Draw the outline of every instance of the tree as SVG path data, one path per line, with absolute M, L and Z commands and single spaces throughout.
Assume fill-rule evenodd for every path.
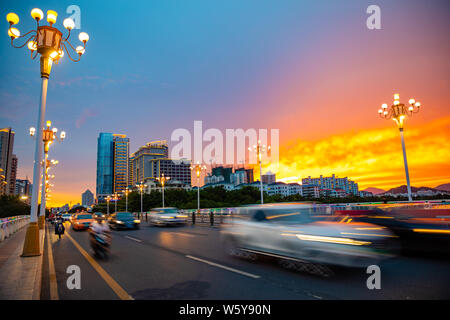
M 4 195 L 0 196 L 0 218 L 2 218 L 20 215 L 29 215 L 30 211 L 30 206 L 21 200 L 20 199 L 18 195 L 14 196 L 13 196 Z

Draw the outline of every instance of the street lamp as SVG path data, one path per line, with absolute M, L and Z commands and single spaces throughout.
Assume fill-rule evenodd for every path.
M 128 212 L 128 195 L 130 192 L 129 188 L 127 187 L 126 186 L 125 193 L 124 191 L 126 198 L 126 210 L 124 211 Z
M 141 208 L 140 217 L 142 220 L 143 214 L 143 191 L 145 187 L 146 187 L 148 186 L 141 181 L 140 183 L 135 186 L 138 187 L 140 191 L 141 201 Z
M 6 17 L 9 24 L 8 34 L 11 39 L 11 45 L 15 48 L 23 48 L 26 44 L 30 51 L 32 60 L 40 53 L 40 70 L 42 82 L 41 87 L 41 94 L 36 131 L 37 140 L 35 147 L 33 174 L 33 186 L 40 186 L 40 163 L 42 155 L 42 146 L 40 142 L 43 136 L 44 119 L 45 115 L 48 80 L 53 62 L 58 63 L 59 59 L 63 57 L 65 51 L 70 59 L 76 62 L 80 60 L 85 51 L 86 43 L 89 39 L 89 36 L 83 32 L 79 34 L 79 40 L 84 44 L 75 48 L 69 41 L 71 31 L 75 26 L 73 20 L 69 18 L 65 19 L 63 24 L 69 33 L 64 37 L 62 32 L 53 26 L 56 22 L 57 18 L 57 13 L 52 10 L 47 10 L 47 16 L 48 26 L 38 24 L 44 17 L 44 13 L 38 8 L 31 9 L 31 16 L 36 22 L 36 29 L 28 32 L 21 36 L 20 31 L 13 26 L 19 24 L 19 18 L 17 14 L 13 13 L 8 13 Z M 39 187 L 33 188 L 31 205 L 30 220 L 26 234 L 23 249 L 22 256 L 35 256 L 40 255 L 39 230 L 37 214 Z M 69 47 L 79 56 L 75 59 L 71 57 Z M 27 39 L 21 44 L 16 44 L 18 39 Z
M 43 136 L 42 140 L 44 144 L 44 151 L 43 170 L 42 177 L 43 177 L 41 189 L 41 200 L 40 213 L 38 221 L 39 229 L 44 229 L 45 214 L 46 200 L 46 185 L 48 182 L 48 170 L 51 164 L 48 160 L 48 154 L 50 145 L 56 140 L 62 142 L 66 138 L 66 134 L 63 130 L 60 134 L 58 138 L 57 134 L 58 130 L 56 127 L 51 128 L 51 121 L 47 121 L 46 126 L 43 130 Z M 29 130 L 31 138 L 35 136 L 36 130 L 33 126 Z
M 162 205 L 163 209 L 165 207 L 164 194 L 164 189 L 166 181 L 170 180 L 170 177 L 165 177 L 164 173 L 162 173 L 160 177 L 155 179 L 157 180 L 161 183 L 162 187 Z
M 381 118 L 387 119 L 392 119 L 395 121 L 399 128 L 401 139 L 403 154 L 405 171 L 407 184 L 408 198 L 409 201 L 412 201 L 412 197 L 410 183 L 409 173 L 403 132 L 404 126 L 404 121 L 407 116 L 411 117 L 414 113 L 418 113 L 421 107 L 421 103 L 414 100 L 416 99 L 410 98 L 408 106 L 404 104 L 399 102 L 399 94 L 394 94 L 394 102 L 389 108 L 387 104 L 382 104 L 378 112 Z
M 111 199 L 112 198 L 108 195 L 106 198 L 107 204 L 107 216 L 109 216 L 109 203 Z
M 194 171 L 196 175 L 197 179 L 197 188 L 198 192 L 197 196 L 198 208 L 198 213 L 200 213 L 200 176 L 202 171 L 206 170 L 206 166 L 205 165 L 201 165 L 198 161 L 195 165 L 190 167 L 191 171 Z
M 117 211 L 117 206 L 118 196 L 117 191 L 114 195 L 114 198 L 113 198 L 115 202 L 115 209 L 114 213 L 118 212 Z
M 259 139 L 258 142 L 258 143 L 252 147 L 249 147 L 248 150 L 256 153 L 258 160 L 260 172 L 260 188 L 261 200 L 261 204 L 263 204 L 264 203 L 263 198 L 263 191 L 262 172 L 262 153 L 264 153 L 269 150 L 270 150 L 271 147 L 269 146 L 263 145 Z

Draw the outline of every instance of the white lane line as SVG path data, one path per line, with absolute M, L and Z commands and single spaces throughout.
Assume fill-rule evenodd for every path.
M 142 242 L 142 240 L 128 236 L 126 236 L 124 237 L 137 242 Z
M 196 257 L 190 255 L 186 255 L 186 257 L 200 262 L 206 263 L 206 264 L 220 268 L 233 272 L 249 277 L 256 279 L 260 278 L 260 276 L 249 273 L 239 270 L 229 267 L 222 265 L 209 261 Z

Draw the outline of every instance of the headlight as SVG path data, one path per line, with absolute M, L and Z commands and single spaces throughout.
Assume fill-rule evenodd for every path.
M 118 220 L 117 219 L 116 223 L 121 224 L 123 224 L 123 222 Z
M 161 218 L 166 219 L 172 219 L 175 217 L 171 216 L 161 216 Z
M 140 223 L 142 221 L 138 220 L 134 220 L 134 223 Z
M 178 215 L 177 218 L 187 218 L 187 216 L 185 215 Z

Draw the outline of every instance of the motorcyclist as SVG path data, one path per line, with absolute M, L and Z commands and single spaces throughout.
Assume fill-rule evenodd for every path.
M 101 237 L 106 240 L 107 246 L 109 247 L 111 240 L 110 233 L 110 229 L 107 223 L 103 221 L 102 217 L 97 217 L 95 221 L 91 224 L 90 229 L 89 229 L 91 237 L 90 236 L 91 246 L 93 248 L 97 247 L 97 243 L 96 236 Z
M 61 239 L 61 236 L 64 234 L 65 230 L 64 223 L 62 216 L 58 216 L 56 219 L 55 224 L 55 234 L 58 235 L 59 239 Z

